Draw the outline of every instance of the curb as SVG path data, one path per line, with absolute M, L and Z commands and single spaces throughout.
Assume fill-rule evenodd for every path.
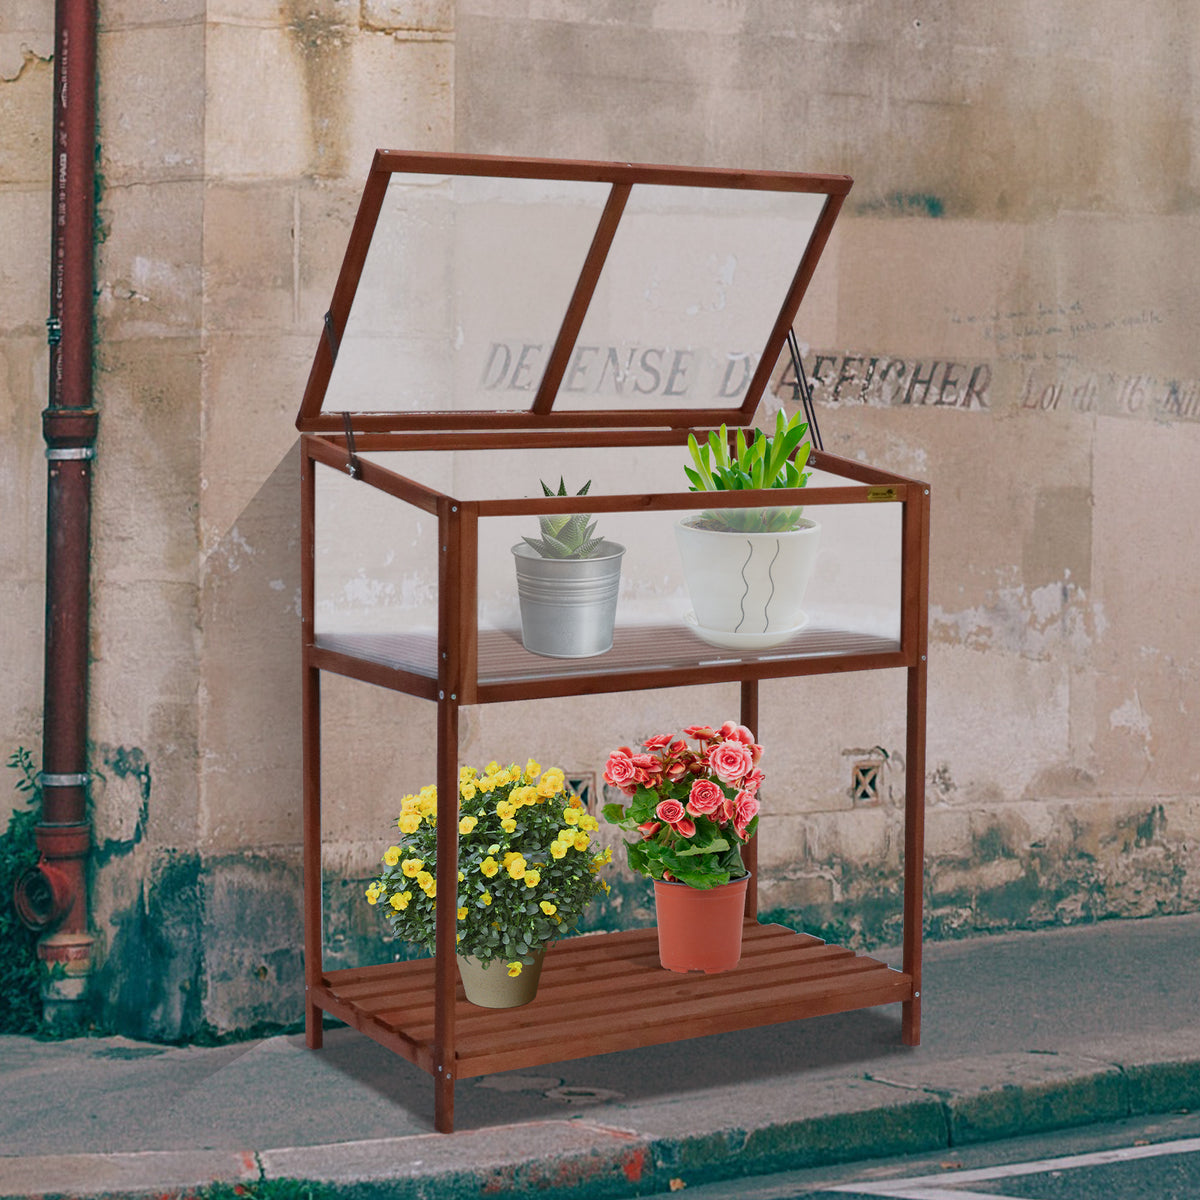
M 640 1131 L 578 1117 L 443 1135 L 433 1134 L 261 1151 L 166 1151 L 0 1159 L 0 1196 L 5 1200 L 103 1200 L 183 1200 L 215 1182 L 249 1185 L 267 1181 L 302 1180 L 323 1185 L 319 1194 L 340 1200 L 463 1200 L 467 1197 L 541 1196 L 547 1199 L 623 1200 L 692 1185 L 888 1156 L 911 1154 L 1178 1109 L 1200 1108 L 1200 1057 L 1148 1062 L 1133 1052 L 1125 1064 L 1076 1054 L 1029 1052 L 916 1064 L 897 1062 L 886 1074 L 805 1078 L 803 1099 L 821 1109 L 797 1118 L 798 1084 L 757 1085 L 750 1090 L 762 1121 L 750 1128 L 733 1126 L 689 1134 L 678 1126 L 697 1125 L 695 1096 L 613 1113 L 639 1122 Z

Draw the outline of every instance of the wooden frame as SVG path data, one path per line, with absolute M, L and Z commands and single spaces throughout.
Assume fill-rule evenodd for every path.
M 797 491 L 588 495 L 591 512 L 647 512 L 795 502 L 809 506 L 878 503 L 901 505 L 901 609 L 898 641 L 840 630 L 804 631 L 769 653 L 715 653 L 684 629 L 621 629 L 603 662 L 541 659 L 477 629 L 476 583 L 480 518 L 574 511 L 575 498 L 464 500 L 440 493 L 358 454 L 405 449 L 604 447 L 683 444 L 696 415 L 675 411 L 554 413 L 553 398 L 631 185 L 640 182 L 824 191 L 828 199 L 741 408 L 704 413 L 706 422 L 750 422 L 849 183 L 844 177 L 799 176 L 380 152 L 376 155 L 331 307 L 332 336 L 320 343 L 298 422 L 302 430 L 302 631 L 306 1032 L 309 1047 L 321 1046 L 323 1013 L 341 1019 L 430 1073 L 435 1081 L 435 1128 L 454 1129 L 454 1082 L 461 1077 L 672 1041 L 681 1028 L 691 1037 L 888 1003 L 902 1004 L 902 1040 L 915 1045 L 920 1037 L 925 725 L 928 604 L 929 486 L 820 451 L 810 462 L 852 483 Z M 691 977 L 661 971 L 653 929 L 568 938 L 550 949 L 536 1001 L 523 1009 L 486 1011 L 467 1004 L 458 985 L 454 955 L 456 921 L 458 732 L 461 706 L 544 697 L 738 681 L 742 724 L 757 729 L 760 679 L 899 668 L 907 675 L 902 969 L 780 927 L 758 925 L 756 883 L 747 890 L 744 961 L 727 975 Z M 321 413 L 321 402 L 389 177 L 394 169 L 607 180 L 613 188 L 539 389 L 527 412 L 484 413 L 353 414 L 353 446 L 337 415 Z M 320 677 L 324 670 L 426 699 L 436 707 L 438 810 L 436 955 L 433 959 L 327 972 L 322 963 Z M 436 645 L 388 635 L 335 636 L 316 630 L 314 617 L 317 468 L 347 471 L 353 462 L 361 482 L 437 518 L 439 594 Z M 616 1029 L 578 1020 L 610 1011 L 613 983 L 622 981 L 638 999 Z M 745 856 L 754 871 L 756 845 Z

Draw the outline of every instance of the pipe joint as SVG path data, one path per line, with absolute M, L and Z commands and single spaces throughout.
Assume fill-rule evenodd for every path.
M 74 823 L 54 824 L 43 821 L 34 827 L 35 842 L 43 860 L 57 861 L 62 860 L 82 859 L 87 856 L 90 846 L 90 827 L 85 823 Z
M 36 932 L 44 932 L 61 923 L 73 907 L 75 896 L 70 872 L 44 860 L 29 868 L 18 877 L 14 886 L 13 899 L 18 917 L 26 927 Z
M 94 408 L 58 406 L 53 405 L 42 411 L 43 437 L 50 449 L 62 449 L 70 447 L 90 447 L 95 443 L 98 427 L 98 411 Z

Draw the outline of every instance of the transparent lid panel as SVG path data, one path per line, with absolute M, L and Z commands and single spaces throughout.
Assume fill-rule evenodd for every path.
M 327 412 L 527 411 L 537 393 L 611 189 L 608 183 L 510 178 L 400 175 L 391 176 L 322 405 Z M 645 185 L 633 186 L 555 400 L 555 410 L 735 408 L 740 406 L 826 200 L 824 194 Z
M 611 408 L 731 408 L 741 404 L 826 200 L 819 194 L 636 185 L 632 190 L 556 400 L 556 410 Z
M 436 176 L 392 175 L 342 337 L 322 410 L 393 412 L 471 409 L 528 409 L 562 321 L 610 189 L 607 183 L 455 176 Z

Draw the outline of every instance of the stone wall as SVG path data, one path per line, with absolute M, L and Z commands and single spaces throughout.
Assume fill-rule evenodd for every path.
M 1199 236 L 1192 96 L 1199 73 L 1181 6 L 1169 3 L 839 4 L 537 0 L 171 1 L 154 5 L 101 4 L 97 395 L 102 414 L 96 469 L 91 726 L 97 844 L 93 903 L 105 958 L 97 980 L 100 1017 L 127 1033 L 169 1037 L 299 1018 L 299 722 L 296 408 L 374 146 L 826 171 L 852 174 L 856 183 L 798 323 L 829 449 L 930 480 L 934 493 L 929 728 L 928 914 L 933 935 L 1194 909 L 1200 902 L 1200 766 L 1190 746 L 1199 668 L 1190 485 L 1200 461 L 1200 378 L 1190 266 Z M 902 678 L 813 679 L 763 686 L 761 737 L 770 752 L 763 905 L 870 945 L 895 939 L 903 772 Z M 9 649 L 0 683 L 0 746 L 37 745 L 40 705 L 44 469 L 38 415 L 44 405 L 52 4 L 25 0 L 0 14 L 0 227 L 14 231 L 0 265 L 0 639 Z M 331 961 L 388 956 L 359 898 L 399 795 L 432 778 L 432 721 L 425 705 L 338 679 L 326 682 L 327 894 Z M 539 754 L 585 779 L 609 748 L 685 722 L 733 715 L 737 689 L 714 688 L 467 710 L 462 751 L 465 762 Z M 851 770 L 865 760 L 880 765 L 878 795 L 855 801 Z M 604 921 L 637 919 L 641 893 L 624 883 Z

